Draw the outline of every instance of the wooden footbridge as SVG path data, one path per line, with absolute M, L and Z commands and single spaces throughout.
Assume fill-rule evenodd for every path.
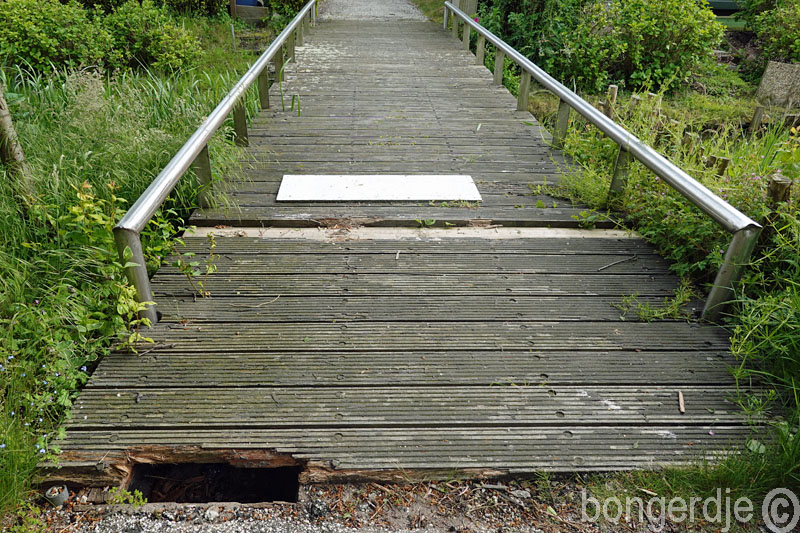
M 145 333 L 155 341 L 135 354 L 115 352 L 100 363 L 74 406 L 58 468 L 47 475 L 83 484 L 125 484 L 140 463 L 228 463 L 242 467 L 299 466 L 303 482 L 358 477 L 405 480 L 458 475 L 491 476 L 539 471 L 602 471 L 682 464 L 724 452 L 742 443 L 748 429 L 733 402 L 728 335 L 720 327 L 683 320 L 640 321 L 617 308 L 626 295 L 637 294 L 640 302 L 658 304 L 679 285 L 667 262 L 639 237 L 608 229 L 582 230 L 578 225 L 579 206 L 541 194 L 540 184 L 557 184 L 563 159 L 554 140 L 482 64 L 483 46 L 499 41 L 450 4 L 446 12 L 455 32 L 424 21 L 315 21 L 312 0 L 164 171 L 154 185 L 116 228 L 121 248 L 139 258 L 138 233 L 192 161 L 202 182 L 208 175 L 207 139 L 233 110 L 239 142 L 249 144 L 241 172 L 217 184 L 234 206 L 198 208 L 190 221 L 198 228 L 185 236 L 186 248 L 202 261 L 209 252 L 208 234 L 214 234 L 217 271 L 207 277 L 203 298 L 177 268 L 164 265 L 149 282 L 135 266 L 128 271 L 142 298 L 158 303 L 147 314 L 159 322 Z M 480 202 L 276 202 L 276 192 L 285 174 L 412 175 L 470 175 L 484 199 Z M 634 157 L 677 182 L 673 184 L 735 234 L 713 301 L 723 299 L 757 227 L 718 198 L 707 206 L 697 199 L 701 185 L 677 183 L 685 174 L 652 158 L 634 141 L 608 129 L 621 144 L 621 162 Z M 262 110 L 246 129 L 239 98 L 251 83 L 260 87 Z M 571 93 L 564 93 L 561 111 L 577 110 L 604 128 L 620 128 Z M 286 80 L 267 91 L 266 66 L 273 59 Z M 542 75 L 497 44 L 494 49 L 524 66 L 523 85 Z M 479 30 L 478 62 L 460 36 Z

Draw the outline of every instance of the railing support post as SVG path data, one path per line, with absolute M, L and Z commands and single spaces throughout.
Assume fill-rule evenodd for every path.
M 623 193 L 626 186 L 629 171 L 632 160 L 632 155 L 620 145 L 613 173 L 608 196 L 607 205 L 611 206 L 619 196 Z
M 476 65 L 484 65 L 485 51 L 485 38 L 482 34 L 478 34 L 478 38 L 476 48 Z
M 528 107 L 530 88 L 531 74 L 528 72 L 523 70 L 521 77 L 518 91 L 517 110 L 520 111 L 527 111 Z
M 462 39 L 462 49 L 469 51 L 470 47 L 470 43 L 471 29 L 469 25 L 465 23 L 463 26 Z
M 452 27 L 452 33 L 454 38 L 458 39 L 459 24 L 459 20 L 457 16 L 456 17 L 454 13 Z
M 275 71 L 275 78 L 277 82 L 284 82 L 284 53 L 285 51 L 283 46 L 281 46 L 278 51 L 273 58 L 273 60 Z
M 211 207 L 210 202 L 212 175 L 211 163 L 208 146 L 207 143 L 194 160 L 192 164 L 193 169 L 197 177 L 198 183 L 198 195 L 197 200 L 199 208 L 206 208 Z
M 304 17 L 303 21 L 303 25 L 305 34 L 307 35 L 310 33 L 311 23 L 311 16 L 312 15 L 308 14 Z
M 242 98 L 234 107 L 233 114 L 235 137 L 235 143 L 239 146 L 248 146 L 249 142 L 247 129 L 246 112 L 245 103 Z
M 505 57 L 505 53 L 496 47 L 495 50 L 494 78 L 494 83 L 499 85 L 503 85 L 503 80 Z
M 304 44 L 304 24 L 302 23 L 297 26 L 296 33 L 296 42 L 297 46 L 303 46 Z
M 571 108 L 569 104 L 563 100 L 560 100 L 558 109 L 557 120 L 553 136 L 553 146 L 559 149 L 563 148 L 567 132 L 568 125 Z
M 443 16 L 443 29 L 446 31 L 448 28 L 449 10 L 445 5 Z
M 295 52 L 297 36 L 297 30 L 294 30 L 289 36 L 287 40 L 288 50 L 288 57 L 293 63 L 295 60 Z
M 270 89 L 268 68 L 264 68 L 264 69 L 259 75 L 257 81 L 260 105 L 261 109 L 270 109 L 269 88 Z
M 756 226 L 748 226 L 734 233 L 733 237 L 726 251 L 723 262 L 717 274 L 710 292 L 707 298 L 702 314 L 702 318 L 710 322 L 718 322 L 726 303 L 732 300 L 734 292 L 734 285 L 740 280 L 744 267 L 749 263 L 750 257 L 757 241 L 761 228 Z
M 158 315 L 152 304 L 153 298 L 141 241 L 139 233 L 122 228 L 116 227 L 113 232 L 120 259 L 121 264 L 135 263 L 135 266 L 129 266 L 123 270 L 127 278 L 136 291 L 136 300 L 141 303 L 145 303 L 147 307 L 139 313 L 139 319 L 148 319 L 151 325 L 155 325 L 158 321 Z M 126 250 L 130 250 L 130 255 L 126 254 Z

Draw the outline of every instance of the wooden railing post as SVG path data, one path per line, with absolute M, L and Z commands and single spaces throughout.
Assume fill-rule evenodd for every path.
M 528 109 L 531 75 L 528 71 L 523 71 L 521 77 L 518 91 L 517 110 L 522 111 L 527 111 Z
M 566 136 L 571 108 L 569 104 L 563 100 L 560 100 L 558 109 L 557 120 L 553 135 L 553 146 L 557 148 L 563 148 Z
M 249 142 L 248 136 L 246 116 L 246 111 L 244 97 L 234 106 L 233 114 L 235 138 L 235 143 L 239 146 L 248 146 Z
M 268 69 L 264 67 L 264 70 L 260 73 L 257 81 L 260 105 L 261 109 L 269 109 L 270 107 L 269 90 L 270 86 L 269 81 L 269 76 Z
M 458 39 L 459 31 L 459 21 L 458 17 L 454 14 L 452 18 L 453 19 L 452 28 L 452 33 L 454 38 Z
M 197 200 L 199 208 L 206 208 L 211 207 L 210 199 L 211 193 L 212 171 L 208 145 L 206 144 L 193 162 L 192 166 L 198 181 L 198 195 Z
M 607 200 L 607 206 L 611 207 L 615 204 L 617 199 L 621 196 L 625 189 L 632 159 L 631 154 L 620 145 L 613 173 Z
M 300 23 L 297 27 L 296 32 L 296 42 L 297 46 L 303 46 L 304 44 L 304 24 Z
M 287 40 L 288 50 L 288 57 L 291 62 L 295 62 L 295 53 L 297 34 L 297 30 L 294 30 L 289 36 Z
M 463 26 L 462 43 L 462 49 L 469 51 L 470 47 L 470 43 L 471 29 L 469 25 L 465 23 Z
M 495 52 L 494 77 L 494 83 L 499 85 L 503 85 L 504 64 L 505 60 L 505 53 L 496 47 Z
M 476 65 L 484 65 L 485 55 L 485 38 L 482 34 L 478 34 L 478 38 L 476 48 Z
M 443 18 L 443 29 L 446 31 L 448 29 L 449 15 L 449 10 L 446 6 L 444 9 Z
M 273 60 L 275 71 L 275 78 L 277 82 L 284 82 L 284 48 L 285 47 L 281 46 L 278 51 L 273 58 Z

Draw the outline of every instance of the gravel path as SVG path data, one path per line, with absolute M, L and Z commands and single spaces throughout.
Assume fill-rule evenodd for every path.
M 320 13 L 320 20 L 367 20 L 371 21 L 390 20 L 411 20 L 426 21 L 426 17 L 413 5 L 406 0 L 326 0 L 321 4 Z

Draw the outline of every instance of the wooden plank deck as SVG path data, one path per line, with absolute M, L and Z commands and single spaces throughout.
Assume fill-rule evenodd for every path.
M 733 402 L 728 335 L 723 329 L 682 320 L 642 322 L 618 309 L 625 296 L 636 294 L 639 302 L 657 306 L 679 285 L 667 262 L 640 238 L 599 230 L 520 230 L 517 238 L 497 238 L 491 228 L 475 228 L 471 237 L 450 238 L 445 231 L 398 229 L 395 236 L 353 237 L 347 230 L 356 224 L 394 227 L 412 225 L 419 219 L 435 219 L 440 225 L 490 223 L 512 226 L 576 227 L 579 207 L 540 194 L 535 185 L 557 182 L 561 155 L 546 147 L 547 135 L 528 114 L 514 111 L 516 101 L 448 35 L 430 23 L 326 22 L 316 28 L 288 71 L 283 98 L 300 93 L 301 113 L 281 110 L 277 88 L 272 89 L 273 108 L 256 118 L 242 180 L 234 176 L 225 184 L 238 208 L 197 210 L 192 221 L 202 228 L 186 237 L 186 252 L 208 255 L 207 232 L 216 232 L 217 271 L 206 280 L 210 298 L 199 298 L 181 271 L 165 265 L 152 280 L 163 321 L 146 333 L 155 341 L 135 354 L 115 352 L 100 363 L 74 407 L 58 469 L 47 475 L 87 484 L 124 483 L 135 464 L 143 462 L 226 462 L 246 466 L 301 464 L 306 482 L 358 477 L 401 480 L 464 475 L 524 474 L 540 470 L 603 471 L 680 464 L 722 453 L 741 443 L 749 429 Z M 283 173 L 453 173 L 473 175 L 485 200 L 479 205 L 443 207 L 437 203 L 275 203 L 275 193 Z M 336 227 L 323 238 L 262 238 L 249 226 Z M 679 411 L 678 392 L 685 400 L 685 414 Z

